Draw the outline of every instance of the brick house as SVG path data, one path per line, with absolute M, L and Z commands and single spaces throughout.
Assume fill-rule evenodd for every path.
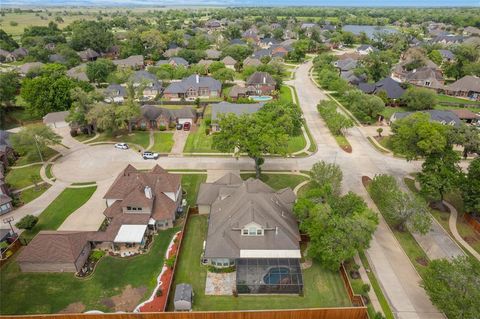
M 275 90 L 276 86 L 276 82 L 274 78 L 270 74 L 266 72 L 256 72 L 251 75 L 248 79 L 246 83 L 247 91 L 254 94 L 261 95 L 269 95 Z
M 201 98 L 205 99 L 212 98 L 217 98 L 221 96 L 221 83 L 217 80 L 210 77 L 204 76 L 199 76 L 198 74 L 194 74 L 178 82 L 173 82 L 165 89 L 164 94 L 164 98 L 171 100 L 194 100 L 197 98 Z
M 176 123 L 184 124 L 188 121 L 192 126 L 196 120 L 196 112 L 190 107 L 185 107 L 181 109 L 169 109 L 155 106 L 151 105 L 145 105 L 141 107 L 141 116 L 137 119 L 133 120 L 135 127 L 147 129 L 157 129 L 161 127 L 169 128 L 173 124 L 178 124 Z

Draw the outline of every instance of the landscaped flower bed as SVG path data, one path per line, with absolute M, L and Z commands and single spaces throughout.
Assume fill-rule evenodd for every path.
M 137 307 L 134 312 L 163 312 L 166 307 L 168 295 L 168 290 L 170 287 L 171 282 L 173 278 L 173 267 L 171 268 L 166 265 L 164 265 L 160 274 L 157 280 L 157 286 L 154 290 L 150 298 L 138 306 Z M 165 258 L 166 261 L 173 256 L 177 256 L 179 246 L 183 233 L 179 231 L 173 238 L 167 251 Z

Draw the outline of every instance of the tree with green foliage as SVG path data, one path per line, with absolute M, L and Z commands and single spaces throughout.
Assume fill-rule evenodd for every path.
M 467 175 L 461 184 L 462 196 L 464 203 L 465 211 L 471 213 L 476 214 L 480 214 L 480 158 L 478 157 L 472 161 L 469 166 Z
M 370 195 L 387 220 L 397 229 L 403 232 L 407 229 L 414 232 L 424 234 L 429 231 L 432 221 L 430 217 L 429 209 L 425 201 L 419 197 L 409 193 L 402 192 L 394 178 L 389 175 L 376 175 L 369 186 Z
M 480 306 L 480 263 L 472 257 L 457 257 L 452 260 L 444 259 L 439 259 L 431 261 L 428 266 L 423 277 L 423 286 L 433 303 L 449 318 L 473 319 L 478 318 Z
M 338 165 L 332 163 L 328 163 L 321 161 L 314 164 L 310 170 L 310 174 L 312 181 L 321 187 L 330 183 L 332 192 L 335 195 L 339 195 L 341 191 L 341 185 L 343 177 L 342 171 Z
M 441 53 L 440 54 L 439 50 L 432 50 L 428 55 L 429 59 L 433 62 L 438 65 L 441 65 L 443 60 Z
M 119 127 L 126 127 L 130 133 L 132 132 L 133 124 L 132 120 L 140 116 L 140 106 L 138 102 L 137 96 L 140 95 L 144 88 L 144 85 L 140 85 L 136 89 L 132 83 L 127 83 L 127 100 L 115 109 L 116 119 Z
M 359 121 L 370 124 L 374 123 L 385 108 L 385 104 L 382 99 L 377 96 L 373 95 L 368 95 L 359 90 L 352 90 L 345 93 L 346 105 Z
M 10 106 L 14 103 L 17 93 L 20 87 L 19 75 L 15 72 L 6 72 L 4 73 L 0 73 L 0 128 L 3 128 L 5 120 L 5 116 L 6 108 Z
M 236 44 L 234 45 L 230 45 L 223 48 L 222 53 L 222 58 L 229 56 L 236 60 L 237 61 L 242 61 L 253 53 L 253 51 L 249 46 Z
M 22 127 L 22 129 L 17 133 L 11 135 L 10 140 L 15 151 L 29 159 L 36 159 L 46 161 L 44 157 L 49 146 L 58 145 L 61 141 L 61 137 L 54 132 L 51 128 L 42 124 L 35 124 Z
M 43 116 L 51 112 L 67 110 L 70 108 L 72 100 L 70 94 L 71 89 L 75 86 L 75 82 L 64 74 L 64 70 L 49 68 L 43 68 L 43 73 L 39 76 L 31 79 L 26 77 L 23 81 L 20 95 L 27 103 L 27 110 L 32 114 L 39 116 Z
M 97 128 L 108 133 L 112 135 L 118 130 L 118 125 L 117 116 L 115 111 L 115 107 L 111 104 L 97 103 L 89 110 L 86 117 L 87 121 L 93 125 L 96 131 Z
M 245 153 L 254 160 L 255 165 L 256 177 L 260 179 L 261 166 L 264 162 L 264 158 L 265 154 L 273 154 L 286 155 L 287 152 L 286 147 L 288 140 L 288 136 L 283 127 L 280 126 L 275 123 L 267 121 L 264 117 L 258 114 L 236 116 L 233 114 L 229 114 L 220 118 L 219 123 L 221 130 L 213 135 L 213 147 L 218 150 L 224 152 L 234 152 L 236 156 Z
M 37 224 L 39 219 L 37 216 L 31 215 L 26 215 L 20 219 L 15 225 L 17 228 L 21 229 L 30 230 Z
M 183 58 L 191 64 L 195 64 L 206 57 L 206 54 L 204 50 L 183 49 L 182 49 L 178 52 L 178 56 Z
M 212 77 L 217 80 L 221 82 L 223 84 L 227 82 L 232 82 L 234 79 L 235 75 L 235 71 L 231 69 L 225 68 L 220 68 L 222 69 L 217 69 L 216 71 L 212 73 Z
M 79 51 L 90 48 L 98 52 L 106 52 L 114 43 L 114 38 L 113 34 L 105 22 L 81 20 L 73 22 L 70 26 L 72 33 L 71 32 L 70 45 L 74 50 Z
M 432 109 L 436 106 L 437 102 L 437 96 L 435 92 L 426 88 L 422 88 L 412 87 L 407 89 L 400 99 L 403 104 L 410 110 L 415 111 Z
M 282 126 L 287 134 L 291 136 L 295 136 L 301 134 L 301 128 L 303 124 L 302 114 L 298 106 L 293 103 L 289 102 L 278 101 L 274 101 L 265 104 L 259 111 L 260 115 L 266 118 L 266 120 L 275 123 L 280 126 Z
M 417 175 L 421 186 L 421 192 L 425 195 L 435 200 L 443 201 L 446 193 L 453 190 L 459 186 L 462 171 L 458 164 L 460 159 L 457 153 L 450 148 L 440 153 L 428 154 L 422 166 L 422 171 Z
M 300 230 L 308 234 L 310 239 L 307 255 L 317 260 L 326 267 L 332 270 L 337 270 L 344 261 L 352 258 L 360 250 L 367 249 L 374 232 L 378 223 L 378 218 L 376 214 L 368 208 L 364 201 L 357 195 L 351 192 L 344 196 L 339 196 L 331 194 L 328 189 L 328 185 L 325 185 L 323 189 L 315 189 L 308 191 L 305 197 L 298 199 L 294 206 L 294 212 L 300 223 Z
M 475 153 L 480 155 L 480 131 L 474 126 L 463 125 L 458 128 L 452 131 L 452 135 L 453 133 L 457 139 L 456 144 L 463 146 L 463 156 L 466 160 L 469 154 L 475 154 Z
M 322 118 L 323 118 L 332 134 L 339 136 L 344 136 L 346 129 L 353 127 L 353 121 L 337 111 L 337 107 L 335 102 L 327 100 L 323 100 L 317 107 L 318 110 Z
M 102 83 L 106 82 L 107 78 L 110 74 L 116 70 L 116 67 L 111 60 L 103 59 L 98 59 L 95 61 L 87 63 L 86 74 L 90 82 Z
M 69 114 L 65 120 L 74 126 L 78 126 L 87 130 L 88 135 L 92 134 L 92 127 L 90 122 L 88 121 L 87 116 L 88 112 L 92 109 L 95 102 L 101 100 L 101 96 L 95 91 L 90 92 L 88 93 L 79 88 L 74 88 L 71 93 L 73 101 Z
M 448 142 L 447 133 L 450 128 L 437 122 L 430 122 L 430 115 L 425 113 L 415 113 L 405 118 L 397 120 L 392 124 L 392 130 L 393 134 L 391 138 L 392 147 L 394 152 L 405 156 L 407 160 L 411 160 L 437 153 L 442 153 L 448 149 Z
M 388 76 L 389 76 L 392 65 L 396 62 L 396 57 L 392 52 L 388 51 L 374 51 L 365 56 L 361 61 L 364 71 L 368 74 L 369 79 L 376 82 Z
M 213 61 L 215 62 L 212 62 L 208 68 L 209 68 L 209 72 L 212 73 L 216 72 L 217 70 L 225 68 L 225 64 L 223 62 L 217 61 Z
M 8 34 L 2 29 L 0 29 L 0 48 L 7 51 L 12 51 L 18 48 L 19 47 L 18 43 L 14 40 L 12 36 Z

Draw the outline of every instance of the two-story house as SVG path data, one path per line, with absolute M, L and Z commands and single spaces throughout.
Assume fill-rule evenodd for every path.
M 171 100 L 194 100 L 197 98 L 209 99 L 210 98 L 216 98 L 220 97 L 221 93 L 221 83 L 217 80 L 207 76 L 199 76 L 198 74 L 194 74 L 178 82 L 173 82 L 165 89 L 164 94 L 164 98 Z
M 275 90 L 276 86 L 276 82 L 274 78 L 270 74 L 266 72 L 254 72 L 248 79 L 246 83 L 247 92 L 249 92 L 249 95 L 269 95 Z

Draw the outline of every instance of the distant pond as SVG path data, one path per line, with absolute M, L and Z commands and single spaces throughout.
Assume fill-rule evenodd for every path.
M 370 39 L 373 38 L 374 34 L 377 33 L 396 33 L 399 31 L 391 27 L 380 26 L 366 25 L 344 25 L 342 29 L 345 31 L 351 32 L 356 35 L 358 35 L 362 32 L 364 32 Z

